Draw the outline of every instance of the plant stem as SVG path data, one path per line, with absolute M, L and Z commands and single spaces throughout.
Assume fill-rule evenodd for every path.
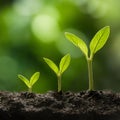
M 32 87 L 30 87 L 29 89 L 28 87 L 28 92 L 32 92 Z
M 93 85 L 94 87 L 93 83 L 94 85 L 93 80 L 93 76 L 92 63 L 92 58 L 87 58 L 88 67 L 88 71 L 89 81 L 89 89 L 91 92 L 94 88 Z
M 58 92 L 62 91 L 61 90 L 61 74 L 58 74 Z

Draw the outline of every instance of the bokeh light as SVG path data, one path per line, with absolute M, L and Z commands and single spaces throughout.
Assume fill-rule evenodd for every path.
M 38 15 L 40 16 L 36 16 L 33 21 L 32 26 L 33 33 L 34 33 L 37 38 L 44 42 L 50 42 L 56 39 L 58 35 L 58 26 L 55 19 L 51 16 L 47 15 Z

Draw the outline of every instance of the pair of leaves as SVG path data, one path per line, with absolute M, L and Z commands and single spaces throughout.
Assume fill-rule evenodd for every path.
M 26 84 L 28 88 L 32 88 L 32 86 L 36 83 L 39 78 L 40 74 L 40 72 L 35 72 L 37 73 L 34 73 L 30 79 L 29 81 L 25 76 L 24 78 L 24 76 L 19 74 L 18 77 Z
M 59 67 L 51 60 L 47 58 L 43 58 L 44 60 L 49 66 L 56 74 L 57 75 L 62 74 L 68 67 L 70 63 L 71 58 L 70 55 L 71 54 L 68 54 L 64 56 L 61 60 L 59 64 Z
M 105 44 L 109 36 L 110 32 L 110 28 L 111 27 L 107 26 L 103 28 L 98 31 L 93 38 L 90 43 L 90 47 L 89 45 L 90 51 L 90 58 L 92 58 L 96 52 L 102 48 Z M 76 46 L 79 47 L 86 57 L 87 59 L 88 57 L 88 48 L 85 42 L 81 39 L 75 35 L 71 33 L 66 32 L 65 34 L 66 38 Z

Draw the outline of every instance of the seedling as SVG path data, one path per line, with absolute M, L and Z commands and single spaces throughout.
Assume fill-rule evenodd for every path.
M 110 32 L 110 28 L 111 27 L 107 26 L 103 28 L 98 31 L 95 35 L 91 41 L 89 46 L 90 50 L 89 50 L 88 49 L 87 45 L 86 44 L 82 39 L 71 33 L 65 32 L 65 34 L 66 38 L 81 50 L 85 56 L 88 64 L 88 68 L 89 84 L 89 90 L 93 90 L 94 89 L 93 80 L 93 75 L 92 64 L 93 58 L 96 52 L 102 48 L 105 44 L 109 36 Z M 89 51 L 90 51 L 90 55 L 89 52 Z
M 18 77 L 19 78 L 25 83 L 28 88 L 28 91 L 31 92 L 32 92 L 32 88 L 34 84 L 38 81 L 40 74 L 40 72 L 35 72 L 37 73 L 34 73 L 30 79 L 29 81 L 25 76 L 24 78 L 24 76 L 19 74 Z
M 66 54 L 61 60 L 59 64 L 59 67 L 51 60 L 47 58 L 43 58 L 44 60 L 55 73 L 57 75 L 58 81 L 58 92 L 62 91 L 61 90 L 61 77 L 63 73 L 68 67 L 70 63 L 71 58 L 69 54 Z

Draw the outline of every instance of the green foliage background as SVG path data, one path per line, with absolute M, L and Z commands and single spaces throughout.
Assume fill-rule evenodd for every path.
M 88 44 L 96 32 L 103 27 L 109 25 L 111 28 L 111 33 L 109 39 L 104 47 L 95 55 L 93 64 L 95 88 L 98 89 L 110 89 L 116 91 L 120 91 L 120 73 L 119 75 L 120 67 L 120 21 L 119 8 L 120 0 L 57 0 L 1 0 L 0 3 L 0 90 L 15 91 L 26 91 L 27 88 L 17 77 L 18 74 L 23 74 L 29 79 L 33 73 L 37 71 L 41 71 L 41 75 L 39 80 L 33 87 L 33 91 L 42 93 L 51 90 L 57 90 L 57 80 L 56 76 L 52 70 L 47 66 L 43 60 L 43 56 L 49 58 L 55 62 L 55 63 L 59 63 L 60 59 L 67 53 L 70 53 L 72 58 L 71 63 L 67 71 L 63 74 L 62 81 L 62 88 L 65 92 L 66 90 L 77 91 L 84 90 L 88 89 L 88 83 L 87 64 L 85 59 L 83 55 L 80 50 L 70 43 L 64 36 L 64 32 L 71 32 L 75 34 L 85 40 Z

